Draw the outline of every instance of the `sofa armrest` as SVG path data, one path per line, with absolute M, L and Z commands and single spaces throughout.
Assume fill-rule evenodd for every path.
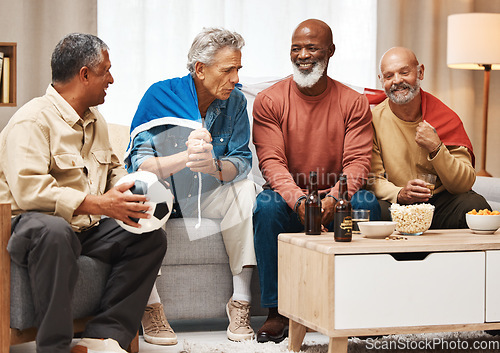
M 485 177 L 477 176 L 475 183 L 472 189 L 479 194 L 483 196 L 494 210 L 500 210 L 500 178 L 489 177 Z
M 10 256 L 7 250 L 7 244 L 9 240 L 11 231 L 11 205 L 7 203 L 2 203 L 0 206 L 0 352 L 8 352 L 10 344 Z

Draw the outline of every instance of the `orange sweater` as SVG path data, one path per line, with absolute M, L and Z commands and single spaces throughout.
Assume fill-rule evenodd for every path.
M 371 125 L 371 113 L 367 98 L 337 81 L 329 78 L 326 91 L 318 96 L 308 96 L 301 94 L 291 76 L 261 92 L 256 97 L 253 109 L 254 122 L 253 129 L 253 138 L 259 162 L 259 166 L 266 181 L 266 185 L 280 194 L 292 209 L 299 197 L 305 194 L 310 171 L 317 171 L 320 192 L 338 196 L 338 176 L 342 172 L 348 176 L 349 195 L 352 196 L 363 184 L 367 177 L 370 166 L 373 131 Z

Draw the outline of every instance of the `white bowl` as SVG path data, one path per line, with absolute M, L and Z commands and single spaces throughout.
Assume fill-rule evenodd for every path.
M 473 233 L 480 234 L 493 234 L 500 226 L 500 215 L 480 215 L 466 214 L 466 220 L 467 224 Z
M 393 233 L 396 226 L 396 222 L 386 221 L 369 221 L 367 222 L 359 222 L 358 225 L 361 233 L 364 237 L 369 238 L 385 238 Z

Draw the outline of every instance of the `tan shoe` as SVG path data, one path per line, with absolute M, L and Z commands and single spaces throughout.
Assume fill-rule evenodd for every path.
M 229 325 L 227 329 L 227 338 L 233 341 L 238 341 L 249 340 L 253 338 L 254 332 L 250 325 L 250 304 L 245 301 L 235 301 L 231 298 L 226 306 L 226 312 L 229 319 Z
M 101 339 L 87 338 L 83 338 L 71 349 L 71 353 L 127 353 L 127 351 L 121 348 L 117 341 L 110 339 Z
M 143 330 L 143 336 L 145 341 L 152 344 L 161 345 L 173 345 L 177 344 L 177 336 L 169 324 L 164 313 L 163 307 L 161 303 L 155 303 L 146 307 L 146 308 L 141 321 Z

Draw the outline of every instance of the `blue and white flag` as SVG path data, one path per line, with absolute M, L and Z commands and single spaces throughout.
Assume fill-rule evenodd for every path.
M 174 125 L 194 129 L 202 128 L 202 119 L 198 107 L 198 101 L 193 77 L 189 74 L 183 77 L 171 79 L 158 82 L 152 85 L 146 92 L 140 102 L 137 110 L 132 122 L 130 132 L 130 141 L 125 156 L 125 161 L 128 160 L 130 151 L 135 137 L 142 132 L 161 125 Z

